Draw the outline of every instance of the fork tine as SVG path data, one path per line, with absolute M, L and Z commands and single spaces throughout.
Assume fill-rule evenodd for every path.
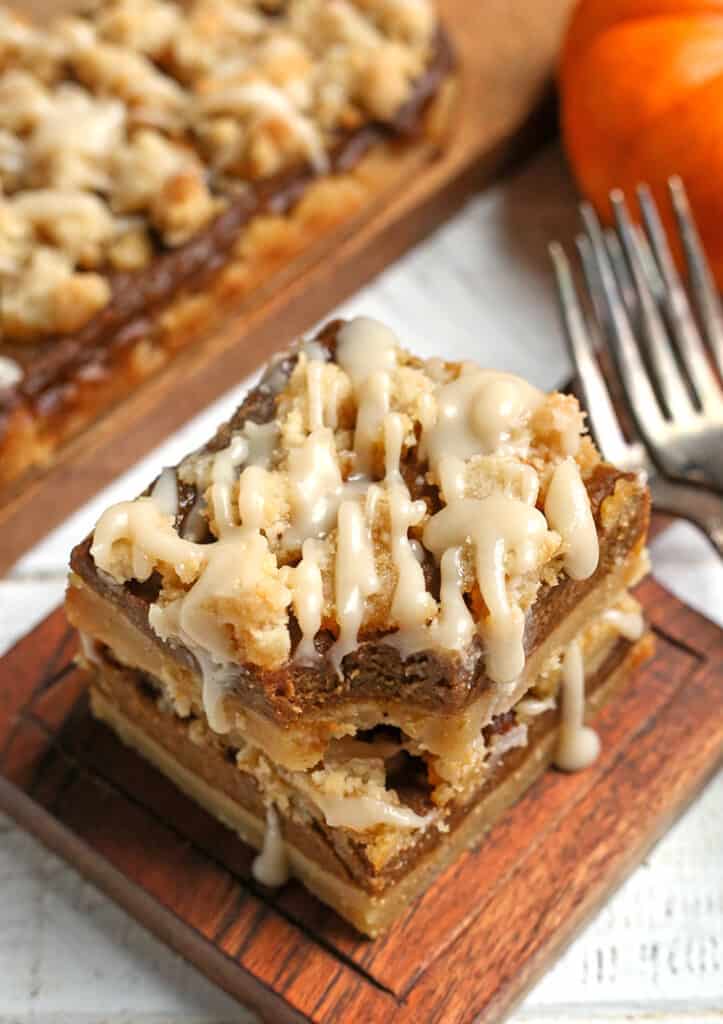
M 667 409 L 674 419 L 689 419 L 694 413 L 685 382 L 674 357 L 666 331 L 646 279 L 642 255 L 639 248 L 638 236 L 632 224 L 622 192 L 614 190 L 610 196 L 620 239 L 634 283 L 640 312 L 640 325 L 657 383 Z
M 700 315 L 707 342 L 716 360 L 719 371 L 723 377 L 723 314 L 717 292 L 697 229 L 682 180 L 675 175 L 669 181 L 669 189 L 678 225 L 688 269 L 690 284 Z
M 665 299 L 665 286 L 646 235 L 642 227 L 635 223 L 633 227 L 636 237 L 640 256 L 648 285 L 655 301 L 659 304 Z
M 592 305 L 595 319 L 594 325 L 597 329 L 597 340 L 600 341 L 599 332 L 603 331 L 608 320 L 608 313 L 602 298 L 602 291 L 597 268 L 589 241 L 585 235 L 581 234 L 576 236 L 575 243 L 578 251 L 587 289 L 588 295 Z
M 593 253 L 602 300 L 605 306 L 612 339 L 626 399 L 635 417 L 639 429 L 648 442 L 652 451 L 659 452 L 659 440 L 667 434 L 667 428 L 636 344 L 616 283 L 604 243 L 601 227 L 592 206 L 588 203 L 582 203 L 580 210 Z
M 708 361 L 685 291 L 674 263 L 657 208 L 649 188 L 642 185 L 638 187 L 638 198 L 647 235 L 665 286 L 663 299 L 676 345 L 702 409 L 706 411 L 713 404 L 720 405 L 720 391 Z M 689 256 L 691 241 L 690 231 L 695 231 L 689 216 L 680 206 L 681 198 L 685 204 L 685 197 L 681 187 L 677 192 L 671 191 L 685 251 L 691 270 L 691 279 L 707 273 L 707 265 L 698 240 L 695 256 Z M 712 288 L 708 283 L 708 290 L 712 296 Z
M 567 344 L 583 394 L 593 437 L 607 461 L 623 464 L 628 453 L 628 446 L 620 428 L 606 385 L 598 364 L 575 286 L 569 261 L 562 246 L 556 241 L 548 247 L 555 271 L 560 308 Z M 584 245 L 588 241 L 581 238 L 580 243 Z
M 613 228 L 606 228 L 604 232 L 604 239 L 609 258 L 617 283 L 619 292 L 627 310 L 629 318 L 638 318 L 638 302 L 632 278 L 631 278 L 620 241 Z
M 604 229 L 605 243 L 621 296 L 625 304 L 630 318 L 635 321 L 639 314 L 637 296 L 620 240 L 614 228 L 609 227 Z M 633 225 L 646 281 L 656 303 L 660 302 L 664 293 L 664 286 L 645 234 L 638 225 Z

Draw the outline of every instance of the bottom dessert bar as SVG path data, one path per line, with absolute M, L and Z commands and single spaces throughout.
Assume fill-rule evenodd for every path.
M 374 937 L 386 929 L 447 865 L 466 849 L 475 845 L 506 809 L 522 795 L 552 761 L 559 743 L 560 711 L 556 706 L 536 715 L 527 727 L 527 744 L 507 750 L 489 770 L 477 790 L 461 799 L 447 820 L 448 830 L 425 829 L 379 872 L 365 857 L 363 848 L 345 828 L 331 828 L 316 816 L 292 816 L 281 808 L 277 810 L 278 839 L 283 845 L 291 874 L 364 934 Z M 109 725 L 124 743 L 136 750 L 204 808 L 256 849 L 268 847 L 270 830 L 263 797 L 252 772 L 242 770 L 237 762 L 237 752 L 195 717 L 181 719 L 163 698 L 161 685 L 145 674 L 119 665 L 105 648 L 97 647 L 92 654 L 91 703 L 95 715 Z M 597 653 L 596 666 L 585 682 L 587 715 L 593 713 L 623 688 L 631 675 L 652 653 L 652 639 L 648 633 L 635 643 L 619 637 Z M 415 803 L 414 776 L 408 780 L 406 800 Z M 417 795 L 417 807 L 425 796 L 422 791 Z

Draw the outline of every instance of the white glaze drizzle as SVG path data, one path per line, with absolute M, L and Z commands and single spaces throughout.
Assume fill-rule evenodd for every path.
M 564 567 L 570 577 L 577 580 L 589 578 L 597 569 L 599 554 L 599 542 L 587 492 L 581 478 L 578 465 L 573 459 L 568 457 L 556 467 L 549 485 L 544 505 L 545 515 L 550 526 L 559 533 L 565 546 Z
M 155 501 L 162 513 L 175 519 L 178 512 L 178 490 L 176 470 L 172 467 L 165 467 L 161 473 L 155 483 L 150 493 L 150 497 Z
M 372 484 L 367 484 L 366 489 L 362 494 L 365 516 L 370 525 L 376 517 L 380 499 L 383 492 L 379 484 L 374 483 Z
M 233 508 L 232 491 L 236 478 L 236 471 L 247 459 L 249 452 L 248 441 L 240 434 L 233 437 L 228 447 L 218 452 L 213 459 L 210 472 L 211 484 L 206 498 L 215 521 L 218 534 L 221 535 L 236 524 L 236 516 Z
M 323 606 L 323 580 L 320 565 L 320 558 L 324 547 L 317 541 L 308 538 L 303 544 L 301 560 L 290 575 L 290 583 L 293 595 L 292 600 L 295 615 L 302 633 L 302 637 L 295 651 L 294 658 L 297 662 L 306 663 L 316 661 L 319 657 L 314 645 L 314 639 L 321 626 Z
M 343 658 L 355 648 L 365 608 L 365 600 L 378 589 L 379 583 L 376 571 L 373 548 L 367 518 L 361 504 L 354 500 L 344 500 L 339 507 L 337 525 L 337 547 L 335 567 L 335 599 L 339 634 L 329 653 L 332 662 L 339 672 Z
M 209 487 L 214 467 L 219 474 L 224 466 L 227 470 L 229 459 L 232 469 L 242 464 L 263 466 L 269 468 L 279 436 L 279 426 L 275 421 L 259 424 L 249 421 L 244 424 L 242 429 L 233 433 L 225 447 L 217 452 L 198 451 L 187 457 L 178 468 L 178 476 L 187 483 L 193 483 L 200 491 L 204 491 Z M 235 473 L 231 472 L 227 475 L 232 480 Z
M 178 639 L 195 655 L 201 671 L 203 706 L 211 728 L 220 733 L 229 731 L 230 723 L 224 709 L 223 700 L 235 671 L 236 656 L 230 632 L 214 611 L 214 603 L 255 589 L 262 575 L 264 563 L 269 555 L 268 542 L 258 531 L 249 527 L 241 526 L 228 529 L 215 543 L 200 546 L 207 559 L 201 574 L 184 596 L 165 605 L 153 604 L 149 610 L 149 624 L 163 640 Z
M 465 486 L 466 464 L 464 460 L 454 455 L 448 454 L 439 458 L 437 466 L 437 472 L 441 494 L 444 500 L 448 504 L 461 499 L 465 496 Z
M 78 630 L 81 652 L 85 660 L 90 664 L 99 666 L 102 665 L 102 658 L 100 652 L 100 645 L 97 640 L 82 630 Z
M 423 537 L 425 546 L 440 560 L 447 549 L 471 541 L 474 546 L 476 577 L 489 614 L 480 620 L 479 628 L 486 645 L 486 665 L 489 676 L 496 682 L 511 682 L 522 672 L 525 660 L 523 642 L 525 617 L 521 608 L 509 598 L 505 574 L 523 575 L 535 567 L 539 545 L 547 533 L 547 524 L 542 513 L 523 502 L 500 494 L 494 494 L 484 499 L 463 499 L 446 506 L 427 523 Z
M 517 712 L 528 717 L 535 717 L 555 708 L 556 704 L 555 698 L 551 696 L 543 699 L 531 697 L 526 697 L 519 701 L 515 706 Z
M 11 388 L 22 380 L 24 374 L 22 368 L 19 363 L 9 357 L 0 355 L 0 390 Z
M 305 339 L 302 343 L 301 348 L 307 359 L 323 363 L 329 361 L 330 357 L 329 351 L 325 346 L 315 339 Z
M 413 629 L 427 621 L 434 613 L 436 605 L 433 598 L 427 591 L 423 569 L 411 546 L 408 534 L 408 529 L 421 523 L 426 512 L 426 504 L 422 501 L 413 502 L 400 470 L 401 451 L 404 438 L 404 419 L 400 414 L 390 413 L 384 421 L 385 459 L 385 482 L 388 496 L 389 506 L 392 557 L 397 573 L 397 578 L 391 608 L 391 616 L 401 630 Z
M 386 824 L 399 828 L 415 829 L 424 828 L 434 820 L 433 812 L 421 816 L 408 807 L 400 806 L 379 798 L 365 795 L 353 796 L 348 795 L 344 796 L 320 793 L 318 789 L 309 787 L 308 792 L 310 796 L 322 812 L 327 823 L 331 827 L 347 828 L 356 831 L 364 831 L 382 824 Z
M 255 465 L 269 468 L 278 439 L 279 431 L 278 424 L 274 421 L 258 424 L 248 420 L 244 425 L 241 434 L 248 446 L 245 464 L 250 466 Z
M 486 766 L 490 771 L 510 750 L 526 746 L 528 737 L 528 731 L 526 723 L 519 723 L 506 731 L 493 736 L 490 745 L 490 754 Z
M 344 486 L 335 445 L 333 432 L 330 428 L 318 427 L 301 444 L 290 451 L 288 461 L 289 490 L 292 515 L 292 522 L 285 541 L 290 545 L 300 544 L 309 537 L 321 538 L 332 528 L 344 490 Z
M 611 625 L 626 639 L 632 642 L 639 640 L 642 636 L 645 628 L 645 621 L 641 611 L 637 610 L 626 611 L 618 608 L 612 608 L 605 611 L 602 616 L 603 620 Z
M 504 451 L 509 452 L 524 450 L 529 440 L 522 430 L 533 411 L 543 402 L 544 394 L 522 379 L 509 374 L 466 367 L 457 379 L 441 387 L 437 394 L 437 422 L 423 433 L 422 448 L 434 473 L 438 473 L 440 459 L 451 454 L 463 460 L 475 455 Z
M 524 455 L 530 443 L 529 420 L 544 399 L 543 393 L 516 376 L 464 366 L 458 378 L 438 390 L 436 422 L 422 431 L 422 448 L 447 504 L 425 527 L 424 542 L 441 563 L 446 550 L 471 542 L 474 548 L 476 577 L 488 612 L 478 626 L 486 645 L 487 674 L 497 682 L 512 682 L 524 668 L 524 615 L 521 608 L 510 596 L 507 579 L 533 571 L 537 563 L 540 545 L 548 534 L 545 518 L 534 506 L 540 484 L 533 468 L 519 463 L 515 476 L 519 497 L 497 492 L 480 499 L 465 498 L 467 461 L 474 456 Z M 565 531 L 571 571 L 587 572 L 593 560 L 597 564 L 597 536 L 582 481 L 569 470 L 563 471 L 550 505 Z M 450 607 L 456 610 L 450 631 L 469 635 L 468 613 L 461 592 L 456 592 L 459 576 L 459 554 L 447 562 L 446 581 Z M 566 492 L 575 502 L 575 514 L 565 517 L 556 493 Z
M 475 634 L 476 628 L 472 615 L 464 600 L 464 581 L 461 560 L 461 547 L 449 547 L 443 553 L 440 563 L 440 604 L 438 617 L 430 625 L 430 634 L 431 646 L 439 645 L 442 649 L 455 650 L 463 650 L 470 644 Z
M 271 480 L 271 474 L 261 466 L 247 466 L 239 476 L 237 507 L 241 524 L 245 527 L 255 530 L 261 530 L 268 519 L 267 507 L 271 498 L 270 490 Z
M 338 364 L 350 378 L 357 405 L 357 411 L 354 444 L 358 470 L 365 474 L 371 474 L 375 446 L 380 442 L 383 422 L 390 406 L 391 382 L 390 372 L 394 370 L 397 364 L 398 342 L 393 332 L 380 322 L 368 317 L 357 317 L 343 326 L 337 337 L 336 357 Z
M 257 882 L 265 886 L 273 888 L 280 887 L 288 881 L 289 875 L 288 859 L 277 812 L 272 804 L 267 808 L 266 817 L 266 826 L 262 850 L 254 859 L 252 863 L 252 873 Z
M 327 385 L 327 392 L 325 408 L 325 416 L 327 424 L 332 430 L 336 430 L 338 426 L 339 404 L 342 390 L 346 380 L 343 374 L 339 373 L 332 376 L 331 380 Z
M 387 326 L 372 318 L 360 316 L 351 320 L 342 327 L 337 336 L 336 357 L 337 363 L 349 376 L 355 388 L 373 373 L 393 370 L 397 364 L 398 341 L 395 335 Z
M 125 541 L 130 545 L 133 578 L 142 582 L 149 578 L 153 570 L 154 560 L 172 566 L 182 580 L 193 579 L 208 558 L 207 546 L 199 545 L 181 538 L 175 530 L 170 517 L 164 515 L 156 502 L 150 496 L 112 506 L 102 514 L 95 528 L 91 554 L 95 562 L 101 567 L 111 561 L 111 554 L 114 544 Z
M 371 475 L 374 467 L 374 451 L 381 438 L 383 424 L 390 407 L 390 399 L 391 383 L 389 374 L 384 371 L 377 371 L 365 378 L 359 386 L 357 392 L 358 407 L 354 437 L 354 450 L 356 455 L 358 472 Z
M 268 474 L 262 463 L 268 461 L 269 431 L 259 429 L 233 436 L 228 446 L 215 454 L 211 462 L 208 500 L 214 519 L 218 538 L 210 544 L 198 545 L 180 538 L 166 519 L 167 528 L 175 539 L 179 552 L 188 551 L 202 559 L 200 573 L 191 587 L 183 596 L 163 606 L 154 604 L 149 611 L 149 624 L 162 639 L 179 639 L 196 657 L 202 676 L 202 701 L 210 728 L 219 733 L 226 733 L 231 726 L 224 707 L 224 698 L 234 672 L 235 652 L 229 631 L 214 612 L 214 603 L 254 589 L 263 573 L 265 563 L 270 555 L 268 542 L 259 530 L 265 516 Z M 235 505 L 233 497 L 239 466 L 251 456 L 255 464 L 246 466 L 238 479 L 238 495 Z
M 222 734 L 227 733 L 231 727 L 231 722 L 225 708 L 225 698 L 232 675 L 232 670 L 230 666 L 216 663 L 210 655 L 199 645 L 191 643 L 190 647 L 193 651 L 201 670 L 202 682 L 202 702 L 205 714 L 210 728 L 217 733 Z
M 561 688 L 561 718 L 557 750 L 555 756 L 555 765 L 562 770 L 570 772 L 582 770 L 592 764 L 600 753 L 600 741 L 596 732 L 584 724 L 585 702 L 585 671 L 581 649 L 578 641 L 574 641 L 566 648 L 563 660 Z
M 197 662 L 201 676 L 202 686 L 202 703 L 209 726 L 213 731 L 222 734 L 229 731 L 231 724 L 225 712 L 224 701 L 229 673 L 229 665 L 216 662 L 206 649 L 198 644 L 181 626 L 181 618 L 184 607 L 183 599 L 178 599 L 162 606 L 156 603 L 149 608 L 148 619 L 150 626 L 159 637 L 165 641 L 180 640 L 188 650 L 192 652 Z
M 315 360 L 308 360 L 306 366 L 307 402 L 307 416 L 310 432 L 324 427 L 324 415 L 323 380 L 325 367 L 325 363 Z

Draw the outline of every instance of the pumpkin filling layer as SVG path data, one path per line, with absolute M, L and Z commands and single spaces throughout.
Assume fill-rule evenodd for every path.
M 543 393 L 517 377 L 476 367 L 415 358 L 378 322 L 362 318 L 332 325 L 273 364 L 258 387 L 210 443 L 161 475 L 145 495 L 106 510 L 90 538 L 73 552 L 67 612 L 83 633 L 87 660 L 96 674 L 95 706 L 132 744 L 160 763 L 147 744 L 176 732 L 187 738 L 169 753 L 187 767 L 186 741 L 212 748 L 247 781 L 255 800 L 240 801 L 250 814 L 265 814 L 267 847 L 256 868 L 262 881 L 277 877 L 291 822 L 313 822 L 333 847 L 352 847 L 367 867 L 353 882 L 378 894 L 398 884 L 398 867 L 428 855 L 493 788 L 496 771 L 517 750 L 530 751 L 538 718 L 560 735 L 555 757 L 565 770 L 584 768 L 597 756 L 598 738 L 584 722 L 586 676 L 602 685 L 632 650 L 642 650 L 643 618 L 627 590 L 644 572 L 648 501 L 642 482 L 603 463 L 583 429 L 582 415 L 574 397 Z

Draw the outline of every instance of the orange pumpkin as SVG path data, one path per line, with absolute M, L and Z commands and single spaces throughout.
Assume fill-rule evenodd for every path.
M 665 184 L 669 175 L 678 173 L 684 180 L 719 288 L 723 290 L 723 0 L 581 0 L 574 12 L 563 48 L 560 70 L 562 133 L 569 158 L 580 188 L 606 220 L 610 215 L 608 192 L 618 186 L 631 197 L 638 182 L 650 183 L 669 227 L 672 223 Z

